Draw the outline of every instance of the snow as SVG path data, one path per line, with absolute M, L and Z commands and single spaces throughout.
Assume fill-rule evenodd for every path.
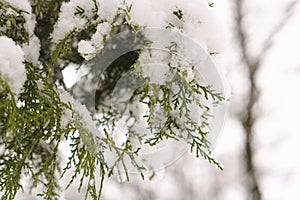
M 82 56 L 87 60 L 89 60 L 94 57 L 94 56 L 96 52 L 96 50 L 94 46 L 93 46 L 91 41 L 81 40 L 78 44 L 78 51 L 81 55 Z
M 67 88 L 71 88 L 76 82 L 77 78 L 77 70 L 75 70 L 79 67 L 78 66 L 72 63 L 70 64 L 66 67 L 65 68 L 62 72 L 64 78 L 64 82 Z
M 120 0 L 109 1 L 105 0 L 98 0 L 99 14 L 98 12 L 99 18 L 96 20 L 102 20 L 105 22 L 99 24 L 96 33 L 91 37 L 92 45 L 86 42 L 82 42 L 78 52 L 82 54 L 89 53 L 94 54 L 92 46 L 96 48 L 97 52 L 103 48 L 103 36 L 108 34 L 110 32 L 112 20 L 115 17 L 116 13 L 120 13 L 124 15 L 124 9 L 126 9 L 132 5 L 129 13 L 130 17 L 127 17 L 127 23 L 133 25 L 137 25 L 141 27 L 166 29 L 169 24 L 170 23 L 174 25 L 173 30 L 180 32 L 200 45 L 207 53 L 212 52 L 222 53 L 225 41 L 222 27 L 216 17 L 212 14 L 211 9 L 204 1 L 191 1 L 176 0 L 164 1 L 162 2 L 158 0 L 149 1 L 145 0 L 126 0 L 122 4 Z M 56 28 L 59 28 L 53 34 L 53 42 L 57 41 L 62 38 L 75 27 L 73 17 L 63 16 L 74 12 L 62 8 L 62 16 L 58 22 Z M 178 10 L 182 11 L 183 14 L 182 19 L 178 19 L 173 12 Z M 83 55 L 88 61 L 92 56 Z M 85 22 L 81 21 L 79 27 Z M 68 23 L 64 25 L 60 25 L 60 24 Z M 72 4 L 73 0 L 69 3 Z
M 91 112 L 87 109 L 85 105 L 82 104 L 73 98 L 70 93 L 62 89 L 60 89 L 60 95 L 61 101 L 68 104 L 70 102 L 75 112 L 79 115 L 81 119 L 80 119 L 83 126 L 83 128 L 85 128 L 90 131 L 93 135 L 93 136 L 104 137 L 104 133 L 97 127 L 96 123 L 93 119 L 91 115 Z M 66 126 L 68 122 L 74 120 L 72 117 L 72 114 L 70 110 L 66 110 L 65 109 L 64 114 L 62 117 L 62 126 Z
M 167 24 L 166 22 L 167 18 L 167 15 L 163 11 L 161 8 L 156 10 L 153 6 L 153 1 L 141 0 L 137 1 L 133 1 L 132 8 L 130 15 L 132 18 L 131 22 L 135 24 L 137 24 L 141 26 L 154 27 L 165 28 Z M 163 7 L 161 4 L 164 2 L 160 2 L 160 5 Z M 150 17 L 151 16 L 156 16 L 154 17 Z M 149 16 L 149 17 L 145 17 L 145 16 Z
M 15 0 L 5 0 L 9 3 L 14 7 L 18 9 L 23 10 L 29 12 L 31 12 L 31 6 L 28 0 L 21 0 L 23 1 Z
M 61 40 L 65 38 L 70 32 L 76 28 L 76 29 L 80 29 L 84 27 L 88 21 L 92 19 L 93 15 L 93 11 L 94 5 L 93 1 L 75 0 L 71 0 L 71 1 L 66 3 L 66 2 L 62 4 L 60 12 L 58 21 L 55 25 L 54 30 L 51 36 L 52 38 L 52 42 L 57 44 Z M 78 14 L 74 14 L 78 11 L 75 10 L 80 7 L 84 10 L 83 17 L 82 17 Z
M 78 44 L 78 51 L 81 55 L 83 57 L 87 60 L 89 60 L 95 57 L 97 53 L 98 52 L 99 52 L 103 49 L 104 45 L 104 40 L 109 38 L 110 37 L 110 33 L 112 28 L 111 24 L 107 22 L 103 22 L 98 25 L 97 28 L 96 32 L 93 35 L 90 41 L 85 40 L 81 40 Z
M 22 48 L 24 52 L 24 56 L 26 61 L 30 62 L 34 65 L 36 66 L 39 65 L 40 47 L 40 40 L 34 35 L 32 35 L 29 39 L 29 43 L 28 45 L 24 45 Z
M 103 20 L 107 20 L 108 22 L 112 22 L 114 18 L 122 4 L 122 0 L 97 0 L 98 5 L 99 9 L 98 11 L 99 19 Z
M 97 50 L 101 50 L 103 47 L 103 41 L 105 36 L 107 40 L 108 39 L 110 35 L 109 34 L 112 28 L 111 24 L 106 22 L 102 22 L 104 23 L 100 23 L 97 27 L 97 29 L 95 33 L 92 37 L 92 40 L 93 44 Z
M 20 93 L 22 87 L 26 79 L 26 74 L 25 65 L 23 64 L 24 58 L 24 53 L 21 48 L 20 46 L 16 45 L 14 41 L 12 39 L 8 38 L 5 36 L 0 36 L 0 72 L 2 77 L 7 80 L 9 85 L 13 92 L 17 93 L 16 94 Z
M 66 127 L 68 123 L 72 120 L 72 114 L 71 110 L 67 109 L 66 110 L 65 108 L 64 113 L 61 119 L 61 123 L 62 127 Z M 70 94 L 66 91 L 62 89 L 59 92 L 60 96 L 60 100 L 63 102 L 67 104 L 72 103 L 73 99 L 71 95 L 72 94 Z
M 127 1 L 128 5 L 132 2 L 132 8 L 130 14 L 132 23 L 142 26 L 161 28 L 165 28 L 169 23 L 175 25 L 175 29 L 181 29 L 182 33 L 186 34 L 186 35 L 200 44 L 205 49 L 207 48 L 212 51 L 217 52 L 221 52 L 222 50 L 223 38 L 222 27 L 218 25 L 219 23 L 216 17 L 212 13 L 210 9 L 207 4 L 203 1 L 189 1 L 177 0 L 163 1 L 155 0 L 151 1 L 143 0 L 137 1 Z M 181 21 L 172 13 L 177 10 L 181 10 L 183 14 Z
M 9 3 L 14 7 L 21 10 L 26 11 L 26 13 L 22 13 L 22 14 L 26 21 L 24 26 L 29 36 L 29 44 L 22 44 L 22 48 L 24 52 L 24 56 L 26 61 L 33 63 L 34 65 L 38 65 L 38 61 L 40 53 L 39 54 L 40 48 L 40 42 L 38 38 L 34 35 L 35 24 L 36 24 L 35 16 L 32 12 L 32 9 L 30 4 L 28 0 L 21 0 L 23 1 L 15 0 L 8 0 L 7 2 Z

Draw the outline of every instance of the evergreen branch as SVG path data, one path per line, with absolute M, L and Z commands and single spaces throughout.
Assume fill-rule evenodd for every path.
M 200 141 L 199 143 L 199 139 L 198 137 L 194 137 L 190 140 L 193 140 L 190 142 L 191 148 L 191 152 L 193 152 L 195 148 L 196 154 L 197 157 L 201 156 L 210 163 L 215 165 L 216 166 L 221 170 L 223 170 L 223 166 L 217 161 L 208 154 L 211 154 L 204 151 L 206 150 L 203 150 L 203 145 Z

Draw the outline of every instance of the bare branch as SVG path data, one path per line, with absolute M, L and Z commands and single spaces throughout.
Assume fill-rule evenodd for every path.
M 242 58 L 246 63 L 249 67 L 251 65 L 250 60 L 250 59 L 247 47 L 247 38 L 246 33 L 243 26 L 243 21 L 244 17 L 243 12 L 243 4 L 244 0 L 236 0 L 236 23 L 237 37 L 239 42 L 240 48 L 242 52 Z
M 236 23 L 237 39 L 240 45 L 240 49 L 242 53 L 242 58 L 246 65 L 249 70 L 249 74 L 248 77 L 250 81 L 250 86 L 249 99 L 245 106 L 246 118 L 241 118 L 241 119 L 246 136 L 245 145 L 245 167 L 247 172 L 249 188 L 249 192 L 252 200 L 261 200 L 261 193 L 256 175 L 257 170 L 253 161 L 254 148 L 253 145 L 253 126 L 256 120 L 254 116 L 254 106 L 258 99 L 260 91 L 257 87 L 255 78 L 257 74 L 257 70 L 261 67 L 261 62 L 265 57 L 273 45 L 274 43 L 274 39 L 280 31 L 282 31 L 286 25 L 288 20 L 292 17 L 294 9 L 299 1 L 300 0 L 296 0 L 288 4 L 283 16 L 278 24 L 273 29 L 268 36 L 266 40 L 263 44 L 260 54 L 256 58 L 252 58 L 248 51 L 247 42 L 247 33 L 244 28 L 243 15 L 243 7 L 245 0 L 235 0 L 236 4 Z
M 275 26 L 266 39 L 266 40 L 263 44 L 263 46 L 259 57 L 258 57 L 256 62 L 259 64 L 264 58 L 272 47 L 274 43 L 274 40 L 279 33 L 285 28 L 288 23 L 287 23 L 292 17 L 294 13 L 295 8 L 299 2 L 299 0 L 295 0 L 295 1 L 290 2 L 287 6 L 283 15 L 280 22 Z

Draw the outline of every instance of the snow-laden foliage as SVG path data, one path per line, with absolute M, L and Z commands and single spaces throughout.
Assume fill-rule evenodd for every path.
M 14 92 L 19 93 L 25 81 L 26 77 L 25 65 L 23 64 L 24 58 L 24 53 L 20 47 L 20 46 L 16 45 L 14 41 L 11 39 L 1 35 L 0 40 L 0 67 L 1 65 L 0 71 L 2 78 L 6 79 L 10 87 Z
M 150 0 L 72 0 L 68 1 L 40 0 L 21 1 L 11 0 L 0 0 L 0 148 L 1 152 L 0 161 L 0 193 L 2 199 L 22 199 L 22 189 L 30 191 L 44 199 L 61 199 L 67 196 L 67 189 L 75 186 L 84 193 L 83 199 L 100 199 L 104 178 L 116 174 L 128 180 L 130 172 L 138 172 L 143 179 L 149 172 L 151 177 L 155 174 L 155 170 L 167 164 L 168 156 L 175 152 L 172 148 L 159 157 L 154 153 L 174 142 L 178 146 L 187 145 L 197 156 L 201 156 L 221 169 L 221 165 L 211 156 L 211 144 L 208 138 L 213 121 L 214 109 L 224 101 L 223 89 L 220 81 L 214 86 L 210 71 L 214 66 L 209 60 L 214 58 L 222 49 L 222 38 L 216 22 L 210 12 L 211 7 L 205 2 L 193 0 L 172 0 L 164 1 Z M 78 78 L 71 88 L 67 88 L 64 82 L 68 77 L 63 77 L 63 70 L 71 66 L 78 66 Z M 216 74 L 223 69 L 217 69 Z

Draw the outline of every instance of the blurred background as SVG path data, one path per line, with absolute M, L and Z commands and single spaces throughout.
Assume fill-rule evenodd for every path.
M 227 69 L 227 76 L 231 89 L 232 96 L 228 108 L 228 115 L 220 138 L 213 152 L 214 157 L 224 165 L 224 171 L 220 171 L 203 160 L 196 159 L 193 154 L 186 153 L 182 158 L 151 181 L 145 180 L 132 176 L 130 182 L 121 183 L 113 179 L 104 184 L 103 199 L 108 200 L 124 199 L 133 200 L 251 200 L 295 200 L 300 199 L 299 187 L 300 183 L 300 144 L 300 82 L 300 6 L 299 1 L 275 0 L 231 0 L 227 1 L 215 0 L 212 9 L 223 27 L 226 37 L 224 38 L 226 46 L 225 50 L 222 54 L 224 64 Z M 68 194 L 69 198 L 74 199 Z

